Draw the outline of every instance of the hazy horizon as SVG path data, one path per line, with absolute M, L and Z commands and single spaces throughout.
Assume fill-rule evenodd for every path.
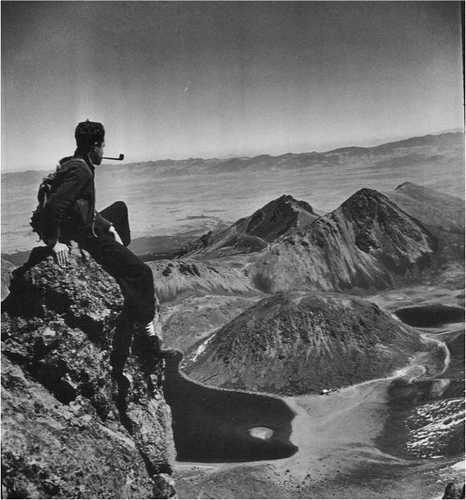
M 345 146 L 367 146 L 463 127 L 460 2 L 206 2 L 2 2 L 2 171 L 45 170 L 74 149 L 73 131 L 77 122 L 87 118 L 104 122 L 107 132 L 107 154 L 124 152 L 127 163 L 196 157 L 213 158 L 322 151 Z
M 418 137 L 440 135 L 450 133 L 465 133 L 463 128 L 452 129 L 428 133 L 421 136 L 397 137 L 387 138 L 387 140 L 374 141 L 373 143 L 367 145 L 357 144 L 340 144 L 328 149 L 323 149 L 296 151 L 285 151 L 280 153 L 272 154 L 265 152 L 254 155 L 230 155 L 213 157 L 203 156 L 189 157 L 176 159 L 172 158 L 164 158 L 135 161 L 127 161 L 127 158 L 121 162 L 106 161 L 102 166 L 129 166 L 135 163 L 146 163 L 170 161 L 183 161 L 192 159 L 207 160 L 217 160 L 222 161 L 237 158 L 252 158 L 256 156 L 268 155 L 272 157 L 276 157 L 285 154 L 304 154 L 314 152 L 323 154 L 331 151 L 335 149 L 350 147 L 360 147 L 369 148 Z M 52 164 L 44 168 L 17 170 L 10 170 L 2 168 L 2 174 L 19 173 L 53 170 L 55 168 L 52 160 Z

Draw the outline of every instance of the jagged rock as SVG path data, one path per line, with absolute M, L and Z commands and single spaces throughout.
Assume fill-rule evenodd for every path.
M 8 295 L 11 276 L 12 271 L 17 267 L 12 263 L 6 259 L 2 257 L 1 260 L 1 301 Z
M 442 498 L 445 499 L 464 499 L 465 497 L 465 484 L 463 483 L 462 485 L 457 483 L 451 482 L 449 482 L 446 487 L 445 490 L 444 494 Z
M 110 360 L 113 347 L 113 338 L 117 329 L 129 329 L 122 314 L 122 297 L 117 283 L 91 257 L 85 260 L 73 254 L 65 267 L 58 266 L 44 248 L 33 249 L 29 263 L 14 272 L 9 295 L 2 305 L 2 407 L 3 429 L 2 452 L 2 483 L 6 497 L 162 498 L 173 495 L 162 474 L 170 474 L 174 451 L 170 411 L 163 397 L 162 385 L 164 364 L 162 359 L 154 362 L 155 372 L 150 380 L 141 367 L 147 362 L 147 350 L 142 337 L 135 335 L 132 351 L 127 360 L 124 374 L 112 373 Z
M 4 491 L 3 498 L 142 498 L 153 497 L 154 484 L 132 439 L 124 428 L 115 422 L 104 422 L 97 415 L 95 409 L 86 398 L 78 397 L 69 405 L 62 404 L 42 385 L 31 378 L 22 368 L 3 356 L 2 361 L 2 484 Z
M 252 280 L 259 289 L 268 292 L 308 287 L 330 290 L 345 290 L 350 288 L 375 289 L 385 288 L 414 277 L 430 264 L 437 249 L 437 240 L 423 225 L 402 210 L 386 196 L 374 190 L 362 189 L 345 201 L 338 209 L 316 220 L 304 230 L 287 233 L 260 254 L 249 270 Z
M 429 350 L 415 330 L 401 323 L 374 304 L 364 300 L 333 293 L 294 292 L 279 293 L 260 301 L 198 345 L 193 347 L 184 366 L 184 371 L 195 380 L 222 387 L 291 395 L 320 391 L 324 389 L 344 386 L 391 374 L 395 370 L 408 364 L 411 355 L 418 351 Z
M 268 242 L 272 241 L 292 227 L 303 228 L 318 217 L 312 208 L 307 202 L 298 200 L 289 195 L 283 195 L 277 199 L 273 200 L 257 211 L 250 217 L 246 220 L 247 224 L 245 230 L 246 234 L 259 237 Z

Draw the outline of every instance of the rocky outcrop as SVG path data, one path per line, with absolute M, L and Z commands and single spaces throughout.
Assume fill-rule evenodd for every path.
M 82 498 L 166 498 L 175 495 L 171 477 L 171 465 L 174 455 L 170 410 L 163 397 L 163 382 L 164 364 L 162 359 L 147 359 L 147 347 L 142 336 L 136 333 L 124 373 L 117 369 L 112 372 L 110 358 L 115 355 L 115 335 L 125 335 L 131 330 L 121 313 L 122 299 L 117 283 L 94 261 L 73 254 L 65 267 L 58 266 L 42 247 L 32 251 L 29 263 L 14 272 L 9 295 L 2 305 L 2 497 Z M 152 376 L 147 368 L 150 363 Z
M 375 289 L 389 287 L 406 280 L 416 278 L 422 270 L 431 264 L 438 245 L 436 238 L 418 221 L 407 214 L 385 195 L 374 190 L 362 189 L 353 195 L 334 211 L 319 218 L 303 231 L 298 231 L 285 235 L 259 255 L 248 271 L 258 289 L 269 292 L 306 287 L 340 291 L 352 288 Z
M 465 484 L 457 483 L 453 482 L 449 482 L 446 487 L 442 499 L 464 499 L 465 497 Z
M 427 349 L 416 331 L 398 321 L 374 304 L 363 300 L 335 294 L 323 293 L 287 292 L 264 299 L 229 323 L 192 350 L 184 369 L 193 379 L 222 387 L 291 395 L 319 391 L 325 388 L 338 387 L 388 375 L 396 369 L 406 365 L 414 352 Z
M 13 263 L 2 257 L 1 260 L 1 301 L 8 295 L 11 276 L 12 271 L 17 267 Z
M 303 228 L 310 225 L 318 216 L 307 202 L 298 200 L 289 195 L 284 195 L 268 203 L 248 217 L 242 218 L 226 229 L 208 233 L 197 240 L 187 250 L 191 255 L 217 257 L 231 254 L 256 252 L 265 249 L 267 245 L 292 228 Z

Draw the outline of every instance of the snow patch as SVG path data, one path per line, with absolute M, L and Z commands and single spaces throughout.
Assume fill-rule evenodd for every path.
M 264 440 L 270 439 L 273 434 L 273 430 L 267 427 L 255 427 L 250 429 L 249 430 L 249 434 L 253 437 Z
M 192 356 L 192 362 L 195 362 L 198 358 L 206 349 L 208 344 L 215 338 L 215 334 L 213 334 L 201 343 L 197 348 L 195 352 Z

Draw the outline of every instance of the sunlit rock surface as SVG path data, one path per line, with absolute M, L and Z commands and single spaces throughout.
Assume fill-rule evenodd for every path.
M 2 303 L 2 484 L 3 497 L 157 498 L 173 496 L 174 490 L 170 475 L 174 453 L 170 411 L 163 397 L 162 384 L 163 360 L 154 360 L 154 374 L 150 381 L 141 367 L 147 362 L 143 338 L 136 335 L 133 350 L 125 368 L 126 377 L 112 377 L 110 362 L 113 338 L 116 328 L 127 328 L 121 317 L 122 296 L 115 281 L 92 259 L 84 261 L 74 254 L 65 268 L 58 266 L 43 247 L 32 251 L 30 265 L 15 271 L 8 298 Z

